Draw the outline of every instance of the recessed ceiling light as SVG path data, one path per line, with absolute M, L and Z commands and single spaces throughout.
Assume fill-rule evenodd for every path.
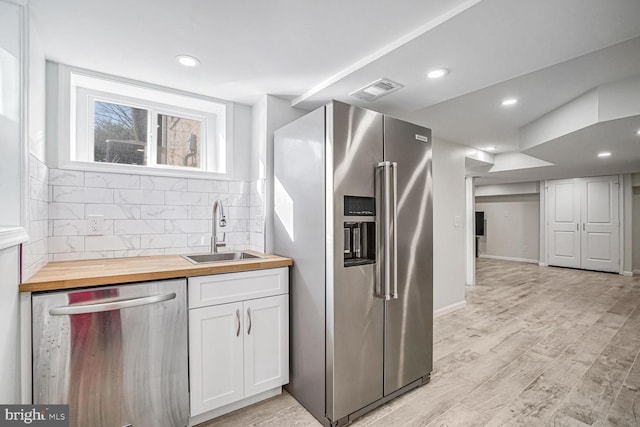
M 640 136 L 640 129 L 639 129 L 635 132 L 636 134 L 636 135 Z
M 487 147 L 486 146 L 485 151 L 495 151 L 496 149 L 496 147 L 494 146 L 489 146 L 491 147 Z
M 181 55 L 176 56 L 176 60 L 182 65 L 188 67 L 195 67 L 200 64 L 200 61 L 196 58 L 192 56 L 188 55 L 181 54 Z
M 515 98 L 508 98 L 504 100 L 503 99 L 502 104 L 504 106 L 511 106 L 517 104 L 518 100 Z
M 450 71 L 444 68 L 437 68 L 427 73 L 427 77 L 431 79 L 435 79 L 440 78 L 448 74 L 449 72 Z
M 607 151 L 603 152 L 598 153 L 597 157 L 604 158 L 609 157 L 613 154 L 611 152 Z

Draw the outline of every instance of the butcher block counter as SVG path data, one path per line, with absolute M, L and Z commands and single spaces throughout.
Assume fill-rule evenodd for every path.
M 292 265 L 291 259 L 274 255 L 268 255 L 250 251 L 245 251 L 262 257 L 248 259 L 198 264 L 194 264 L 178 255 L 152 256 L 56 262 L 50 262 L 30 278 L 21 284 L 19 288 L 20 292 L 35 292 L 118 284 L 216 274 L 283 267 Z

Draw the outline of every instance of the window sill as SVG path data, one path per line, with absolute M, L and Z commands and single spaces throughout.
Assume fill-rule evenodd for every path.
M 199 170 L 176 169 L 129 165 L 109 163 L 94 163 L 73 161 L 60 164 L 59 169 L 108 173 L 113 173 L 131 175 L 158 176 L 180 178 L 192 178 L 218 180 L 233 180 L 233 177 L 228 174 L 218 173 Z
M 11 247 L 16 246 L 29 240 L 29 238 L 24 228 L 22 227 L 4 227 L 0 226 L 0 250 L 2 250 Z

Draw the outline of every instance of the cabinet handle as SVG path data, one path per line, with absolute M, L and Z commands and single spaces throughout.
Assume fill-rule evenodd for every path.
M 250 308 L 247 308 L 248 319 L 249 321 L 248 329 L 247 333 L 249 336 L 251 332 L 252 324 L 251 312 Z
M 240 334 L 241 327 L 240 322 L 240 311 L 238 308 L 236 311 L 237 323 L 237 327 L 236 336 L 238 337 Z
M 583 231 L 586 231 L 586 227 L 584 222 L 583 225 Z

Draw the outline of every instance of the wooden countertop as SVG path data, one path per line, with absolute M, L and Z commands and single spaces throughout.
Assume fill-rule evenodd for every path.
M 291 259 L 273 255 L 267 255 L 251 251 L 245 251 L 265 257 L 251 259 L 220 262 L 195 265 L 178 255 L 136 257 L 56 262 L 51 262 L 46 265 L 30 278 L 19 286 L 19 292 L 31 292 L 46 291 L 135 282 L 225 273 L 283 267 L 293 265 Z

